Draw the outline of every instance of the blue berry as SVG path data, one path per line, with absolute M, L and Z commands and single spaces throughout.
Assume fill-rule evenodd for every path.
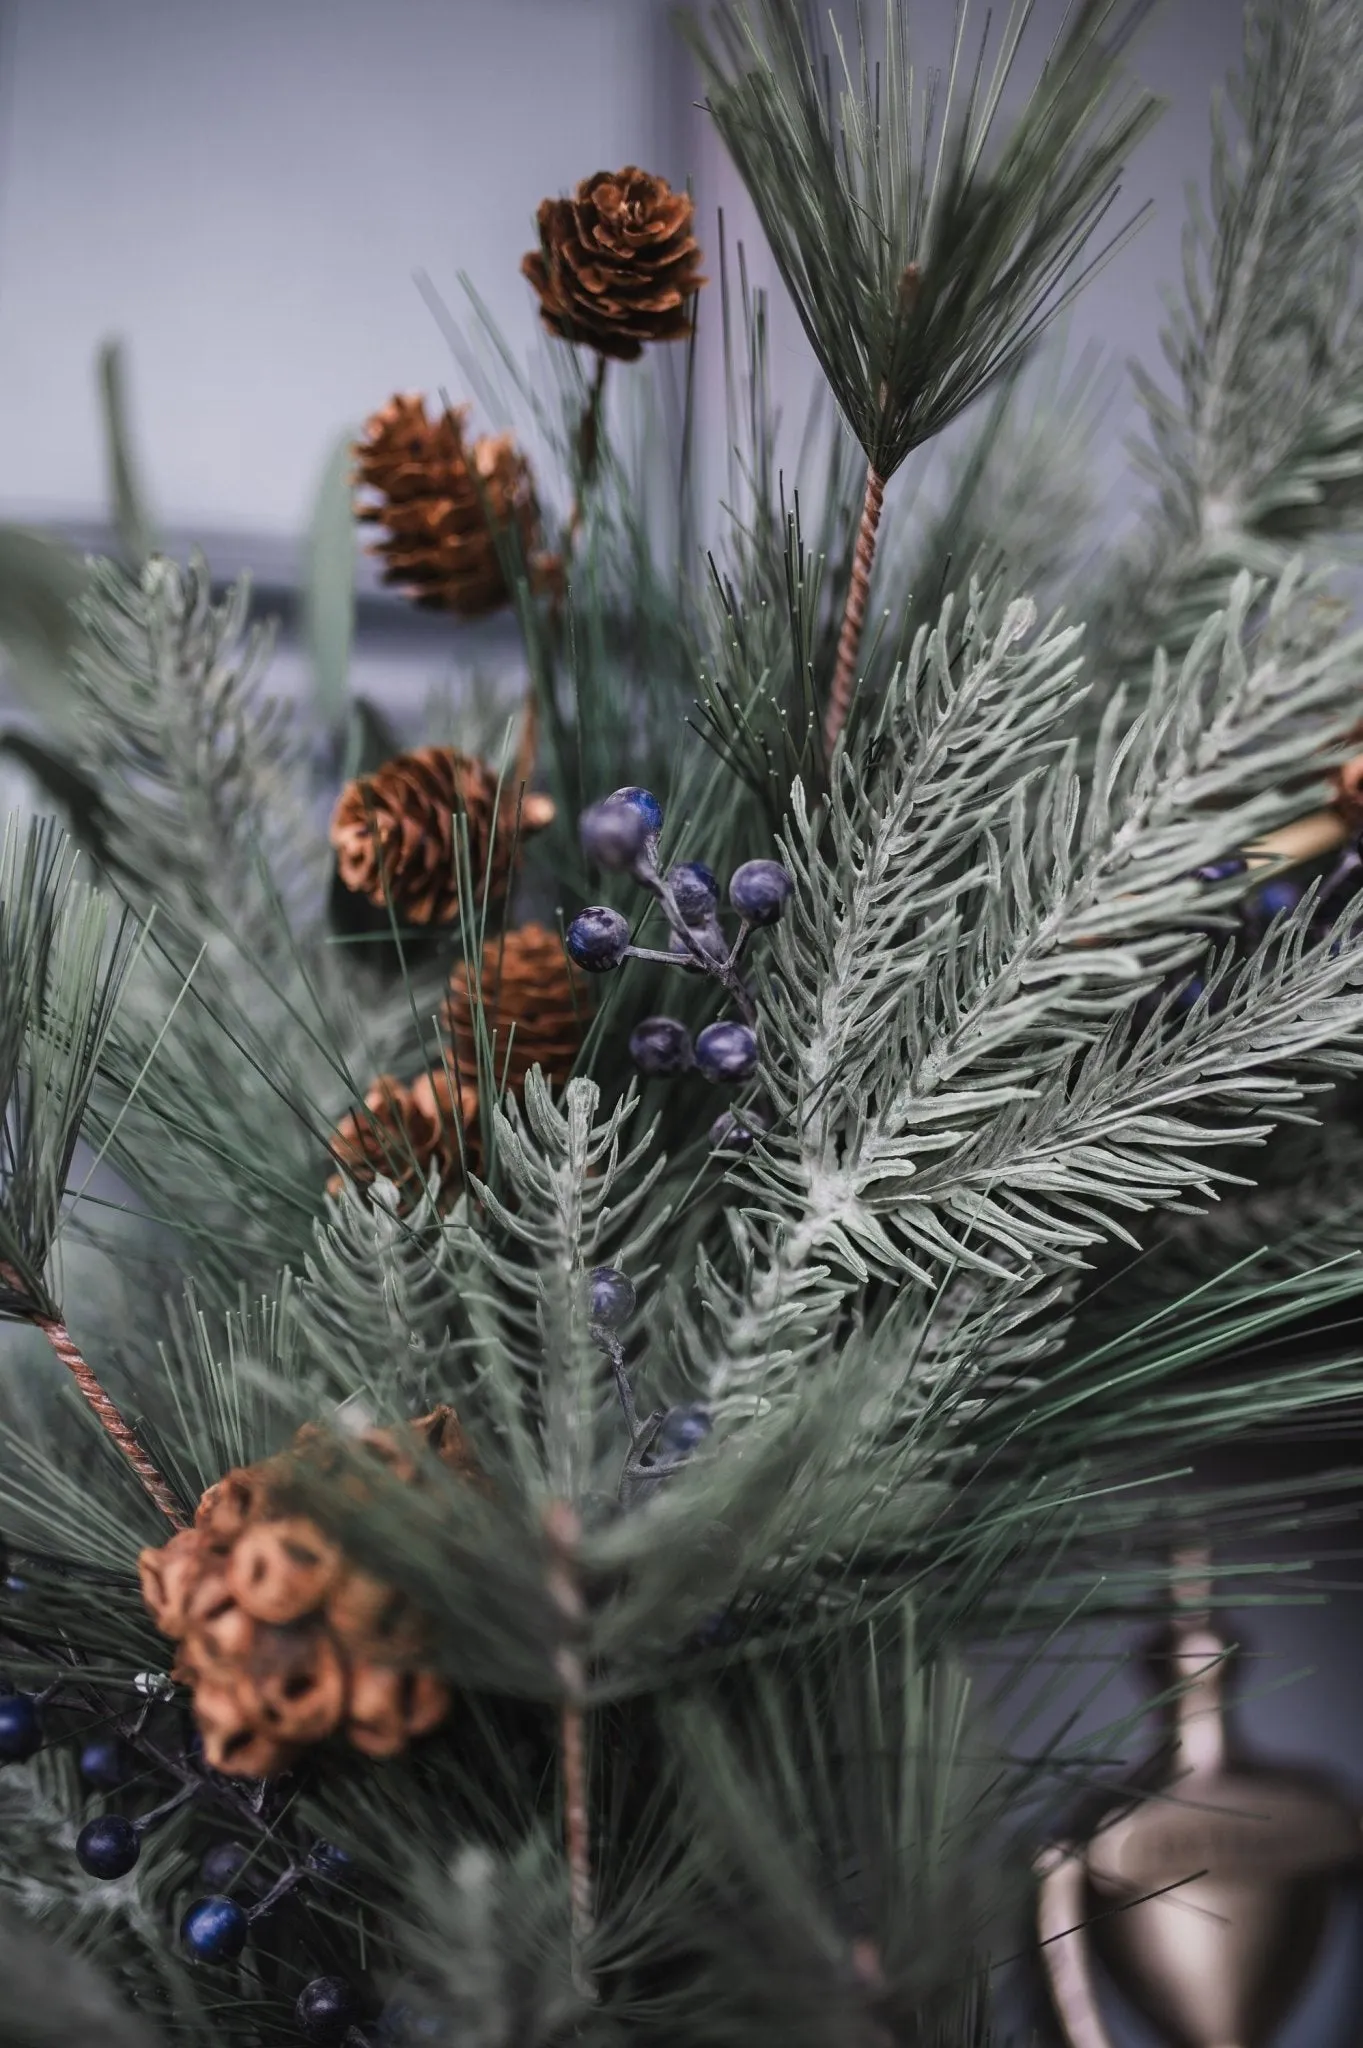
M 1175 1012 L 1190 1011 L 1205 992 L 1206 983 L 1200 977 L 1192 977 L 1178 987 L 1173 1000 L 1172 1008 Z
M 654 1440 L 653 1453 L 656 1458 L 673 1460 L 688 1457 L 710 1433 L 713 1426 L 710 1410 L 701 1402 L 676 1405 L 668 1410 Z
M 444 2024 L 437 2015 L 420 2011 L 405 1997 L 396 1994 L 386 2002 L 380 2017 L 378 2038 L 385 2043 L 408 2045 L 428 2041 L 444 2042 L 448 2037 Z
M 1214 883 L 1234 878 L 1246 872 L 1247 863 L 1241 856 L 1228 856 L 1202 865 L 1192 871 L 1194 879 L 1207 883 Z
M 712 871 L 701 862 L 678 863 L 668 871 L 667 880 L 679 912 L 688 925 L 703 923 L 715 913 L 718 903 L 718 883 Z
M 1299 883 L 1285 877 L 1267 882 L 1259 889 L 1254 900 L 1254 909 L 1260 919 L 1265 923 L 1282 914 L 1289 913 L 1296 908 L 1304 891 Z
M 300 2030 L 307 2041 L 322 2044 L 340 2044 L 359 2015 L 359 2003 L 352 1988 L 343 1978 L 325 1976 L 311 1979 L 300 1992 L 295 2005 L 295 2016 Z
M 630 926 L 619 912 L 604 906 L 592 906 L 579 914 L 571 923 L 566 934 L 567 951 L 580 967 L 592 972 L 604 972 L 617 968 L 625 957 L 630 941 Z
M 7 1598 L 18 1601 L 26 1597 L 30 1590 L 29 1582 L 17 1574 L 11 1573 L 4 1578 L 3 1589 Z
M 92 1876 L 104 1880 L 119 1879 L 134 1868 L 140 1853 L 140 1841 L 134 1825 L 122 1816 L 106 1815 L 90 1821 L 81 1830 L 77 1838 L 76 1855 L 83 1869 Z
M 680 1021 L 664 1016 L 656 1016 L 643 1019 L 630 1036 L 629 1051 L 639 1073 L 651 1076 L 675 1075 L 688 1070 L 694 1062 L 694 1052 L 690 1033 Z
M 608 871 L 627 871 L 645 854 L 649 840 L 649 830 L 637 807 L 614 799 L 593 805 L 581 815 L 579 826 L 581 843 L 588 858 Z
M 627 806 L 635 810 L 641 819 L 650 838 L 655 839 L 661 831 L 664 819 L 662 807 L 652 793 L 638 786 L 624 786 L 610 793 L 607 803 Z
M 187 1910 L 181 1923 L 181 1938 L 194 1960 L 202 1962 L 230 1962 L 239 1957 L 245 1945 L 248 1932 L 247 1915 L 241 1906 L 224 1896 L 211 1896 L 195 1902 Z
M 135 1760 L 125 1743 L 115 1735 L 94 1736 L 82 1746 L 79 1756 L 79 1770 L 86 1783 L 104 1790 L 114 1790 L 125 1784 L 135 1768 Z
M 778 862 L 760 859 L 747 862 L 736 870 L 730 881 L 730 900 L 735 910 L 749 925 L 766 926 L 779 920 L 793 891 L 793 883 L 789 872 Z
M 589 1283 L 590 1318 L 593 1323 L 606 1328 L 616 1328 L 624 1324 L 633 1312 L 636 1304 L 636 1294 L 633 1285 L 623 1273 L 611 1266 L 601 1266 L 591 1272 Z
M 41 1727 L 36 1703 L 29 1695 L 19 1692 L 0 1695 L 0 1763 L 22 1762 L 32 1756 L 42 1744 Z
M 309 1868 L 317 1875 L 331 1882 L 341 1882 L 354 1881 L 356 1866 L 354 1856 L 335 1844 L 320 1838 L 313 1842 L 307 1858 Z
M 696 1065 L 710 1081 L 733 1083 L 749 1079 L 756 1070 L 758 1054 L 756 1034 L 746 1024 L 723 1019 L 706 1027 L 695 1040 Z
M 250 1849 L 241 1842 L 230 1840 L 216 1844 L 205 1853 L 200 1863 L 199 1874 L 201 1882 L 216 1894 L 225 1893 L 237 1883 L 250 1858 Z M 253 1875 L 241 1887 L 246 1890 L 257 1889 Z
M 759 1134 L 767 1128 L 766 1120 L 753 1111 L 745 1111 L 741 1119 L 730 1111 L 725 1111 L 712 1124 L 709 1135 L 712 1149 L 745 1152 L 751 1148 Z

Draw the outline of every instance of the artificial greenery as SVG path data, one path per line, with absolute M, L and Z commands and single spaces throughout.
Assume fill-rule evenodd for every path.
M 42 1747 L 0 1771 L 0 2041 L 209 2047 L 296 2041 L 978 2048 L 1001 2039 L 996 1966 L 1025 1940 L 1030 1853 L 1123 1735 L 1037 1736 L 1069 1625 L 1144 1616 L 1164 1598 L 1171 1546 L 1255 1527 L 1294 1561 L 1347 1474 L 1303 1488 L 1215 1484 L 1206 1450 L 1354 1415 L 1363 1386 L 1354 1342 L 1363 973 L 1353 896 L 1329 873 L 1275 910 L 1242 853 L 1322 800 L 1357 722 L 1358 635 L 1343 629 L 1328 568 L 1288 557 L 1352 524 L 1348 264 L 1363 157 L 1357 28 L 1337 0 L 1250 0 L 1236 135 L 1219 137 L 1207 266 L 1184 332 L 1182 399 L 1153 399 L 1150 508 L 1093 597 L 1097 644 L 1078 608 L 1093 367 L 1035 359 L 1030 342 L 1097 232 L 1149 103 L 1114 95 L 1140 8 L 1081 5 L 1006 135 L 1000 96 L 1026 62 L 1026 7 L 978 66 L 960 30 L 955 97 L 922 99 L 895 0 L 881 69 L 850 49 L 834 94 L 804 10 L 735 0 L 694 28 L 710 100 L 819 357 L 826 388 L 794 450 L 779 435 L 761 295 L 726 248 L 698 314 L 723 326 L 732 453 L 722 520 L 694 503 L 690 349 L 611 372 L 562 343 L 527 373 L 473 305 L 459 370 L 479 403 L 536 435 L 555 590 L 499 535 L 527 697 L 492 707 L 490 752 L 510 778 L 531 705 L 540 779 L 558 805 L 506 907 L 464 866 L 458 919 L 434 934 L 338 919 L 323 821 L 357 716 L 344 681 L 354 602 L 338 457 L 328 463 L 309 552 L 321 746 L 267 692 L 268 639 L 248 629 L 249 594 L 149 551 L 112 357 L 105 362 L 125 559 L 82 572 L 53 760 L 97 799 L 98 835 L 11 822 L 0 867 L 0 1311 L 33 1335 L 0 1382 L 0 1670 L 40 1714 Z M 524 918 L 639 904 L 629 877 L 595 873 L 576 832 L 583 806 L 636 783 L 663 801 L 662 861 L 780 858 L 795 883 L 788 913 L 751 956 L 761 1067 L 730 1099 L 757 1142 L 713 1150 L 711 1086 L 630 1074 L 630 1031 L 661 1008 L 695 1028 L 715 1016 L 714 981 L 669 966 L 657 912 L 636 927 L 643 955 L 602 977 L 573 1077 L 500 1091 L 495 1017 L 474 1007 L 479 1109 L 457 1190 L 337 1173 L 331 1137 L 379 1074 L 450 1073 L 437 1013 L 449 972 Z M 333 1739 L 269 1783 L 208 1771 L 135 1569 L 225 1472 L 275 1456 L 304 1424 L 328 1431 L 329 1458 L 293 1471 L 291 1503 L 425 1620 L 431 1671 L 453 1698 L 442 1728 L 381 1763 Z M 352 1437 L 448 1403 L 457 1410 L 479 1481 L 417 1459 L 419 1483 L 374 1471 Z M 255 1914 L 240 1960 L 196 1961 L 178 1930 L 191 1903 L 216 1892 Z M 99 1814 L 139 1818 L 176 1799 L 119 1878 L 86 1874 L 76 1832 Z M 641 1425 L 701 1413 L 707 1426 L 670 1466 L 638 1458 Z M 859 564 L 866 468 L 905 481 Z M 829 729 L 855 576 L 865 581 L 848 701 Z M 935 478 L 905 459 L 983 394 Z M 604 1265 L 633 1283 L 623 1320 L 602 1324 L 588 1276 Z M 335 1978 L 351 2002 L 328 2034 L 299 1995 Z M 1234 487 L 1236 545 L 1192 546 Z M 90 1372 L 165 1496 L 99 1412 Z M 464 740 L 475 703 L 421 738 Z

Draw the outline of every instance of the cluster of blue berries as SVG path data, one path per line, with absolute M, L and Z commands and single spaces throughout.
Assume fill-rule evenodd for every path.
M 707 974 L 721 985 L 739 1012 L 738 1019 L 720 1019 L 693 1036 L 681 1021 L 663 1014 L 643 1019 L 630 1038 L 630 1052 L 638 1072 L 651 1077 L 673 1077 L 694 1069 L 711 1082 L 733 1085 L 752 1079 L 758 1064 L 755 1005 L 738 968 L 753 932 L 779 922 L 794 888 L 789 872 L 777 861 L 756 858 L 741 865 L 729 880 L 728 901 L 739 922 L 732 941 L 719 922 L 720 889 L 714 873 L 700 861 L 680 862 L 663 871 L 656 858 L 664 811 L 648 790 L 626 786 L 581 814 L 581 841 L 587 857 L 608 871 L 631 874 L 657 901 L 671 930 L 667 951 L 635 946 L 627 918 L 609 906 L 590 906 L 574 919 L 565 937 L 569 954 L 585 971 L 614 971 L 629 957 L 661 962 L 688 972 Z M 712 1141 L 719 1146 L 743 1148 L 762 1126 L 760 1118 L 725 1113 L 712 1128 Z
M 268 1888 L 250 1872 L 251 1850 L 234 1839 L 214 1845 L 203 1857 L 199 1874 L 206 1893 L 188 1906 L 179 1931 L 185 1950 L 194 1961 L 206 1964 L 234 1963 L 242 1954 L 252 1926 L 306 1879 L 325 1887 L 354 1879 L 354 1860 L 338 1846 L 320 1839 L 312 1843 L 304 1861 L 292 1865 Z M 80 1829 L 75 1846 L 76 1860 L 89 1876 L 105 1882 L 126 1877 L 139 1862 L 143 1839 L 155 1827 L 196 1797 L 201 1784 L 193 1779 L 162 1804 L 134 1819 L 115 1813 L 92 1818 Z M 316 1976 L 304 1984 L 295 2001 L 294 2017 L 301 2039 L 328 2048 L 365 2038 L 354 2031 L 361 2016 L 361 1998 L 347 1980 L 336 1976 Z M 0 1693 L 0 1765 L 26 1763 L 43 1746 L 43 1707 L 47 1696 L 12 1690 Z M 80 1777 L 93 1789 L 112 1792 L 125 1788 L 144 1768 L 134 1748 L 120 1733 L 100 1732 L 83 1741 L 78 1754 Z

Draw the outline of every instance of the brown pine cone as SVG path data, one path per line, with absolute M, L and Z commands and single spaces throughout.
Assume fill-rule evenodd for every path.
M 466 446 L 463 429 L 467 408 L 447 410 L 431 422 L 420 394 L 398 394 L 369 419 L 356 451 L 355 483 L 377 495 L 358 509 L 359 520 L 385 527 L 389 536 L 372 549 L 383 561 L 382 580 L 407 592 L 420 605 L 478 618 L 508 602 L 510 595 L 497 546 L 497 534 L 514 528 L 527 561 L 534 560 L 540 524 L 529 465 L 509 434 L 483 436 Z
M 519 1095 L 529 1070 L 537 1064 L 555 1086 L 569 1078 L 590 1015 L 591 991 L 588 979 L 568 960 L 559 932 L 532 923 L 509 932 L 484 946 L 480 983 L 486 1026 L 493 1039 L 493 1068 L 499 1083 Z M 467 966 L 462 961 L 454 968 L 443 1014 L 461 1087 L 477 1090 L 478 1074 L 474 1017 Z
M 448 747 L 428 747 L 396 756 L 372 774 L 352 781 L 342 790 L 332 817 L 330 836 L 342 885 L 381 909 L 388 902 L 398 922 L 424 927 L 449 922 L 460 913 L 464 830 L 469 856 L 468 894 L 475 903 L 502 900 L 526 838 L 551 823 L 555 810 L 551 798 L 510 787 L 487 763 Z
M 687 338 L 693 329 L 691 299 L 705 281 L 698 273 L 700 252 L 693 233 L 694 207 L 691 198 L 636 167 L 628 166 L 616 173 L 598 172 L 580 183 L 572 199 L 544 199 L 536 213 L 541 247 L 522 258 L 522 272 L 539 295 L 541 318 L 552 333 L 566 341 L 587 344 L 603 356 L 625 361 L 637 359 L 645 343 Z
M 230 1473 L 204 1493 L 193 1526 L 138 1557 L 144 1599 L 156 1626 L 179 1645 L 172 1676 L 191 1688 L 206 1761 L 224 1774 L 265 1778 L 289 1767 L 307 1746 L 343 1729 L 355 1747 L 372 1756 L 391 1756 L 442 1720 L 450 1702 L 446 1684 L 423 1666 L 427 1636 L 419 1617 L 400 1594 L 350 1565 L 340 1547 L 288 1501 L 303 1458 L 325 1470 L 332 1439 L 316 1428 L 304 1428 L 284 1455 Z M 415 1451 L 419 1445 L 472 1484 L 485 1486 L 453 1410 L 445 1405 L 406 1425 L 363 1432 L 361 1446 L 405 1484 L 419 1477 Z
M 476 1093 L 460 1083 L 458 1105 L 448 1076 L 442 1070 L 405 1084 L 389 1075 L 380 1076 L 366 1093 L 364 1110 L 347 1113 L 334 1130 L 329 1147 L 341 1169 L 328 1180 L 328 1193 L 339 1195 L 347 1178 L 365 1187 L 381 1176 L 397 1185 L 403 1208 L 417 1203 L 428 1186 L 433 1165 L 439 1169 L 439 1199 L 448 1200 L 462 1185 L 464 1160 L 470 1158 L 478 1137 L 478 1103 Z

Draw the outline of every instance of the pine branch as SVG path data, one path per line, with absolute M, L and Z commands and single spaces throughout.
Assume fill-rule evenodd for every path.
M 1195 210 L 1184 235 L 1184 299 L 1164 333 L 1164 351 L 1177 381 L 1171 394 L 1140 369 L 1135 373 L 1148 420 L 1149 444 L 1137 453 L 1154 492 L 1141 523 L 1100 594 L 1095 617 L 1095 661 L 1124 673 L 1143 667 L 1157 642 L 1179 653 L 1190 643 L 1207 608 L 1239 569 L 1275 577 L 1295 550 L 1354 532 L 1363 516 L 1363 412 L 1357 396 L 1363 365 L 1363 317 L 1358 258 L 1363 222 L 1356 195 L 1363 170 L 1363 107 L 1358 90 L 1363 41 L 1357 10 L 1346 0 L 1308 0 L 1289 9 L 1253 0 L 1246 13 L 1243 71 L 1214 117 L 1210 220 Z

